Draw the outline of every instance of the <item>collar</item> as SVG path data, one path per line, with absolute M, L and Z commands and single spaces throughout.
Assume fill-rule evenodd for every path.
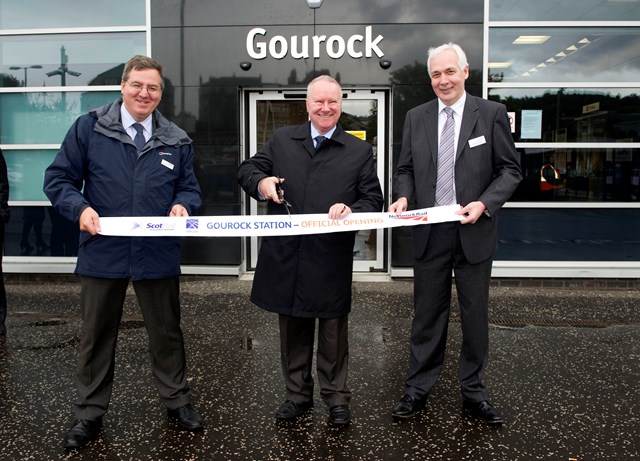
M 311 138 L 314 139 L 318 136 L 320 135 L 320 134 L 314 126 L 313 124 L 310 124 L 311 128 Z M 326 137 L 330 139 L 333 135 L 337 127 L 337 125 L 330 130 L 326 133 L 322 135 Z
M 451 107 L 456 115 L 462 116 L 463 113 L 467 95 L 465 91 L 461 97 L 455 103 L 450 106 L 446 106 L 439 98 L 438 101 L 438 114 L 440 114 L 445 107 Z
M 127 110 L 123 102 L 120 109 L 121 118 L 123 127 L 127 130 L 135 123 L 140 123 L 143 127 L 146 132 L 150 134 L 152 133 L 152 126 L 153 114 L 151 114 L 141 122 L 137 122 Z

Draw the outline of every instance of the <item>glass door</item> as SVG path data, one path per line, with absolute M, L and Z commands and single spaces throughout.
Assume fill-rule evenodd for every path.
M 248 91 L 248 126 L 249 142 L 247 155 L 250 156 L 261 150 L 276 129 L 284 126 L 301 124 L 308 120 L 305 101 L 306 89 L 298 90 Z M 340 120 L 341 126 L 348 132 L 372 144 L 379 179 L 385 195 L 386 181 L 384 176 L 386 157 L 386 99 L 385 89 L 343 89 L 342 114 Z M 363 230 L 357 234 L 354 249 L 354 271 L 363 272 L 384 270 L 385 230 Z M 251 236 L 247 250 L 247 270 L 253 270 L 256 266 L 260 238 Z M 266 204 L 250 200 L 249 214 L 266 214 Z

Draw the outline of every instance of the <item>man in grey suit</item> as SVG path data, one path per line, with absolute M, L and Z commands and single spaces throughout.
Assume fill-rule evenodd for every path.
M 450 308 L 453 271 L 459 301 L 463 336 L 460 357 L 459 377 L 464 407 L 473 415 L 490 424 L 502 424 L 502 414 L 490 403 L 482 378 L 488 363 L 488 300 L 492 263 L 497 243 L 497 213 L 516 188 L 522 177 L 504 105 L 466 94 L 465 84 L 469 71 L 466 55 L 459 45 L 448 43 L 429 50 L 428 71 L 437 99 L 412 109 L 407 114 L 404 127 L 401 152 L 394 178 L 394 200 L 388 211 L 399 213 L 407 209 L 412 199 L 418 209 L 460 203 L 461 221 L 413 227 L 414 272 L 414 308 L 410 345 L 410 366 L 403 397 L 393 407 L 392 413 L 395 418 L 408 418 L 425 406 L 427 397 L 438 378 L 444 359 Z

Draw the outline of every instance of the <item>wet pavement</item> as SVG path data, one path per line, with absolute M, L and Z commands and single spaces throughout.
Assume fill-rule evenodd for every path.
M 79 331 L 77 282 L 55 280 L 45 283 L 6 283 L 9 302 L 8 335 L 0 347 L 0 460 L 488 460 L 640 460 L 640 292 L 636 290 L 606 290 L 493 287 L 491 291 L 490 365 L 485 378 L 492 402 L 504 413 L 505 424 L 497 429 L 478 422 L 463 412 L 457 378 L 457 360 L 461 337 L 456 307 L 452 310 L 445 367 L 424 411 L 404 422 L 393 421 L 389 410 L 401 395 L 408 361 L 408 341 L 412 310 L 412 281 L 354 282 L 353 310 L 350 319 L 350 387 L 353 392 L 351 426 L 340 429 L 326 426 L 327 410 L 316 391 L 315 408 L 295 423 L 276 423 L 272 415 L 285 396 L 280 368 L 277 317 L 253 306 L 248 300 L 251 282 L 230 278 L 185 279 L 182 283 L 183 324 L 194 405 L 205 419 L 206 427 L 202 434 L 183 433 L 168 425 L 151 377 L 145 332 L 132 290 L 127 297 L 125 315 L 119 337 L 114 392 L 100 438 L 82 451 L 65 453 L 61 446 L 64 433 L 72 421 L 71 405 L 75 396 L 75 369 Z

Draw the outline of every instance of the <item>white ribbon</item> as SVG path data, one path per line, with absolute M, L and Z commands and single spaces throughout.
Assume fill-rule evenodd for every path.
M 149 237 L 167 236 L 214 237 L 281 236 L 316 234 L 409 226 L 438 223 L 463 220 L 462 216 L 454 213 L 460 209 L 459 205 L 443 206 L 413 210 L 398 214 L 386 212 L 378 213 L 352 213 L 341 219 L 329 219 L 326 214 L 262 215 L 222 216 L 167 217 L 100 217 L 101 235 L 110 236 Z

